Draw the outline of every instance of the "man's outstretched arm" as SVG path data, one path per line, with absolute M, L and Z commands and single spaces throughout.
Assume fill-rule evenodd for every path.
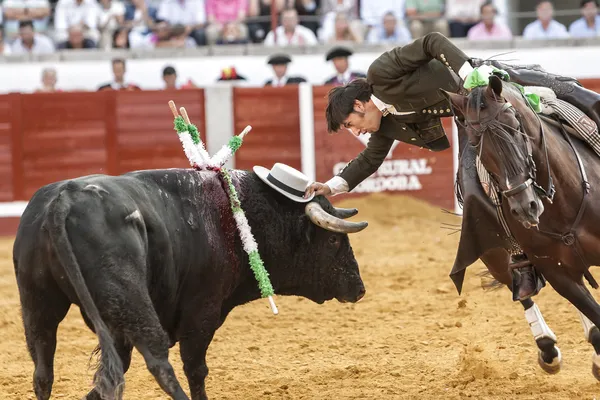
M 366 149 L 361 152 L 356 158 L 351 161 L 335 176 L 325 183 L 313 182 L 306 190 L 305 197 L 309 197 L 313 192 L 316 195 L 335 195 L 340 193 L 349 192 L 364 180 L 377 171 L 385 159 L 394 141 L 394 140 L 378 134 L 372 134 L 370 138 Z

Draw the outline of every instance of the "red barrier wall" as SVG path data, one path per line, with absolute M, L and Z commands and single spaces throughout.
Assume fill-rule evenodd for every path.
M 167 103 L 172 99 L 177 105 L 185 106 L 192 122 L 196 124 L 204 138 L 204 90 L 124 92 L 110 91 L 88 93 L 16 94 L 0 96 L 0 168 L 3 178 L 0 184 L 0 201 L 26 200 L 40 187 L 51 182 L 72 177 L 98 173 L 117 174 L 138 169 L 181 167 L 189 166 L 173 128 L 172 116 Z
M 260 165 L 270 169 L 275 162 L 280 162 L 301 170 L 301 162 L 299 108 L 299 101 L 298 86 L 255 88 L 234 88 L 233 96 L 234 106 L 234 130 L 236 134 L 240 132 L 248 125 L 252 125 L 252 133 L 245 138 L 243 147 L 236 155 L 236 168 L 243 169 L 250 169 L 255 165 Z

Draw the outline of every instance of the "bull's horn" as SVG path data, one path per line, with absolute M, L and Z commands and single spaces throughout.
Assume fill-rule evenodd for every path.
M 355 208 L 340 208 L 334 207 L 334 211 L 332 214 L 337 217 L 343 219 L 349 218 L 356 215 L 359 211 Z
M 363 230 L 368 226 L 368 222 L 349 222 L 334 216 L 326 212 L 319 203 L 311 202 L 305 206 L 305 213 L 313 223 L 329 231 L 341 233 L 355 233 Z

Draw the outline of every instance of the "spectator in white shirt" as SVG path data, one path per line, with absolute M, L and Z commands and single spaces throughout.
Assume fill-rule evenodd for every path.
M 9 44 L 5 42 L 3 32 L 2 25 L 0 25 L 0 56 L 5 56 L 11 54 L 12 52 L 11 48 Z
M 85 36 L 97 43 L 100 38 L 98 27 L 98 16 L 99 10 L 98 3 L 94 0 L 59 0 L 56 6 L 54 20 L 55 36 L 55 40 L 59 42 L 66 41 L 68 37 L 68 27 L 79 24 L 85 28 Z
M 271 30 L 267 35 L 264 42 L 265 46 L 309 46 L 319 44 L 315 35 L 310 29 L 298 24 L 298 15 L 296 10 L 292 8 L 288 8 L 282 12 L 281 16 L 282 24 L 275 29 L 275 34 Z
M 205 4 L 204 0 L 161 0 L 157 14 L 157 19 L 167 21 L 171 26 L 180 24 L 185 27 L 185 33 L 193 38 L 199 46 L 206 45 L 206 32 L 207 20 Z
M 125 5 L 119 0 L 99 0 L 98 23 L 98 27 L 100 31 L 101 37 L 98 47 L 105 49 L 110 49 L 112 44 L 112 36 L 115 30 L 124 23 Z
M 48 0 L 5 0 L 1 2 L 4 16 L 4 27 L 6 36 L 12 38 L 18 36 L 19 26 L 19 22 L 31 20 L 33 22 L 35 31 L 39 33 L 47 31 L 50 12 L 50 5 Z
M 450 34 L 451 37 L 466 37 L 468 32 L 473 26 L 479 22 L 480 18 L 480 8 L 486 0 L 446 0 L 445 7 L 445 17 L 448 21 Z
M 51 39 L 42 34 L 34 32 L 33 21 L 21 21 L 19 27 L 19 37 L 12 43 L 12 54 L 50 54 L 55 51 L 55 47 Z
M 569 37 L 568 31 L 564 25 L 553 19 L 553 5 L 551 1 L 543 0 L 538 3 L 536 9 L 537 17 L 536 21 L 532 22 L 526 26 L 523 32 L 523 38 L 528 39 L 556 39 Z
M 385 13 L 392 10 L 399 20 L 403 20 L 405 16 L 405 0 L 361 0 L 360 5 L 360 15 L 364 24 L 370 28 L 381 25 Z
M 367 40 L 372 44 L 381 44 L 385 43 L 394 44 L 406 43 L 411 41 L 412 37 L 410 32 L 403 22 L 398 23 L 397 19 L 393 11 L 388 11 L 383 17 L 383 24 L 375 27 L 369 32 Z
M 598 4 L 597 0 L 582 0 L 580 5 L 582 17 L 572 23 L 569 28 L 569 32 L 572 37 L 583 38 L 600 36 L 600 17 L 598 14 Z

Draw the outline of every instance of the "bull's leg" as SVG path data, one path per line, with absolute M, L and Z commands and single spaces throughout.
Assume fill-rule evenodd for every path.
M 180 339 L 180 353 L 185 373 L 189 384 L 192 400 L 208 400 L 205 388 L 205 380 L 208 374 L 208 368 L 206 364 L 206 354 L 210 343 L 219 325 L 220 317 L 217 315 L 211 316 L 205 315 L 195 315 L 189 318 L 185 318 L 187 323 L 181 332 L 185 332 Z M 197 307 L 202 310 L 212 309 L 208 304 L 206 307 Z M 213 305 L 216 314 L 220 307 L 216 310 Z
M 600 306 L 593 297 L 585 286 L 583 280 L 583 276 L 574 277 L 568 267 L 549 264 L 542 266 L 542 271 L 544 275 L 553 288 L 563 297 L 573 304 L 587 319 L 582 319 L 589 341 L 596 341 L 597 329 L 592 325 L 600 326 Z M 600 380 L 600 350 L 594 347 L 592 371 L 597 380 Z
M 553 332 L 546 323 L 538 307 L 531 298 L 520 301 L 525 311 L 525 316 L 533 335 L 539 350 L 538 357 L 538 362 L 541 368 L 547 373 L 554 374 L 560 371 L 562 361 L 562 357 L 559 349 L 556 345 L 557 339 Z M 508 268 L 510 261 L 510 255 L 505 249 L 499 248 L 488 250 L 481 258 L 484 263 L 494 278 L 505 285 L 510 289 L 512 286 L 512 280 Z
M 71 304 L 60 290 L 37 287 L 31 287 L 27 290 L 21 289 L 21 298 L 22 314 L 27 345 L 35 366 L 33 380 L 34 392 L 38 400 L 48 400 L 51 394 L 54 376 L 54 358 L 57 341 L 57 331 L 59 323 L 65 318 Z
M 131 364 L 131 360 L 133 345 L 125 338 L 121 337 L 121 338 L 114 340 L 115 347 L 121 359 L 123 367 L 123 372 L 126 373 Z M 95 388 L 86 395 L 85 400 L 102 400 L 100 395 Z
M 122 309 L 122 318 L 128 325 L 124 326 L 124 333 L 133 345 L 143 356 L 148 369 L 152 374 L 160 386 L 173 400 L 190 400 L 182 388 L 175 375 L 173 368 L 168 359 L 170 343 L 169 337 L 162 327 L 147 292 L 142 292 L 136 295 L 131 290 L 127 308 Z

